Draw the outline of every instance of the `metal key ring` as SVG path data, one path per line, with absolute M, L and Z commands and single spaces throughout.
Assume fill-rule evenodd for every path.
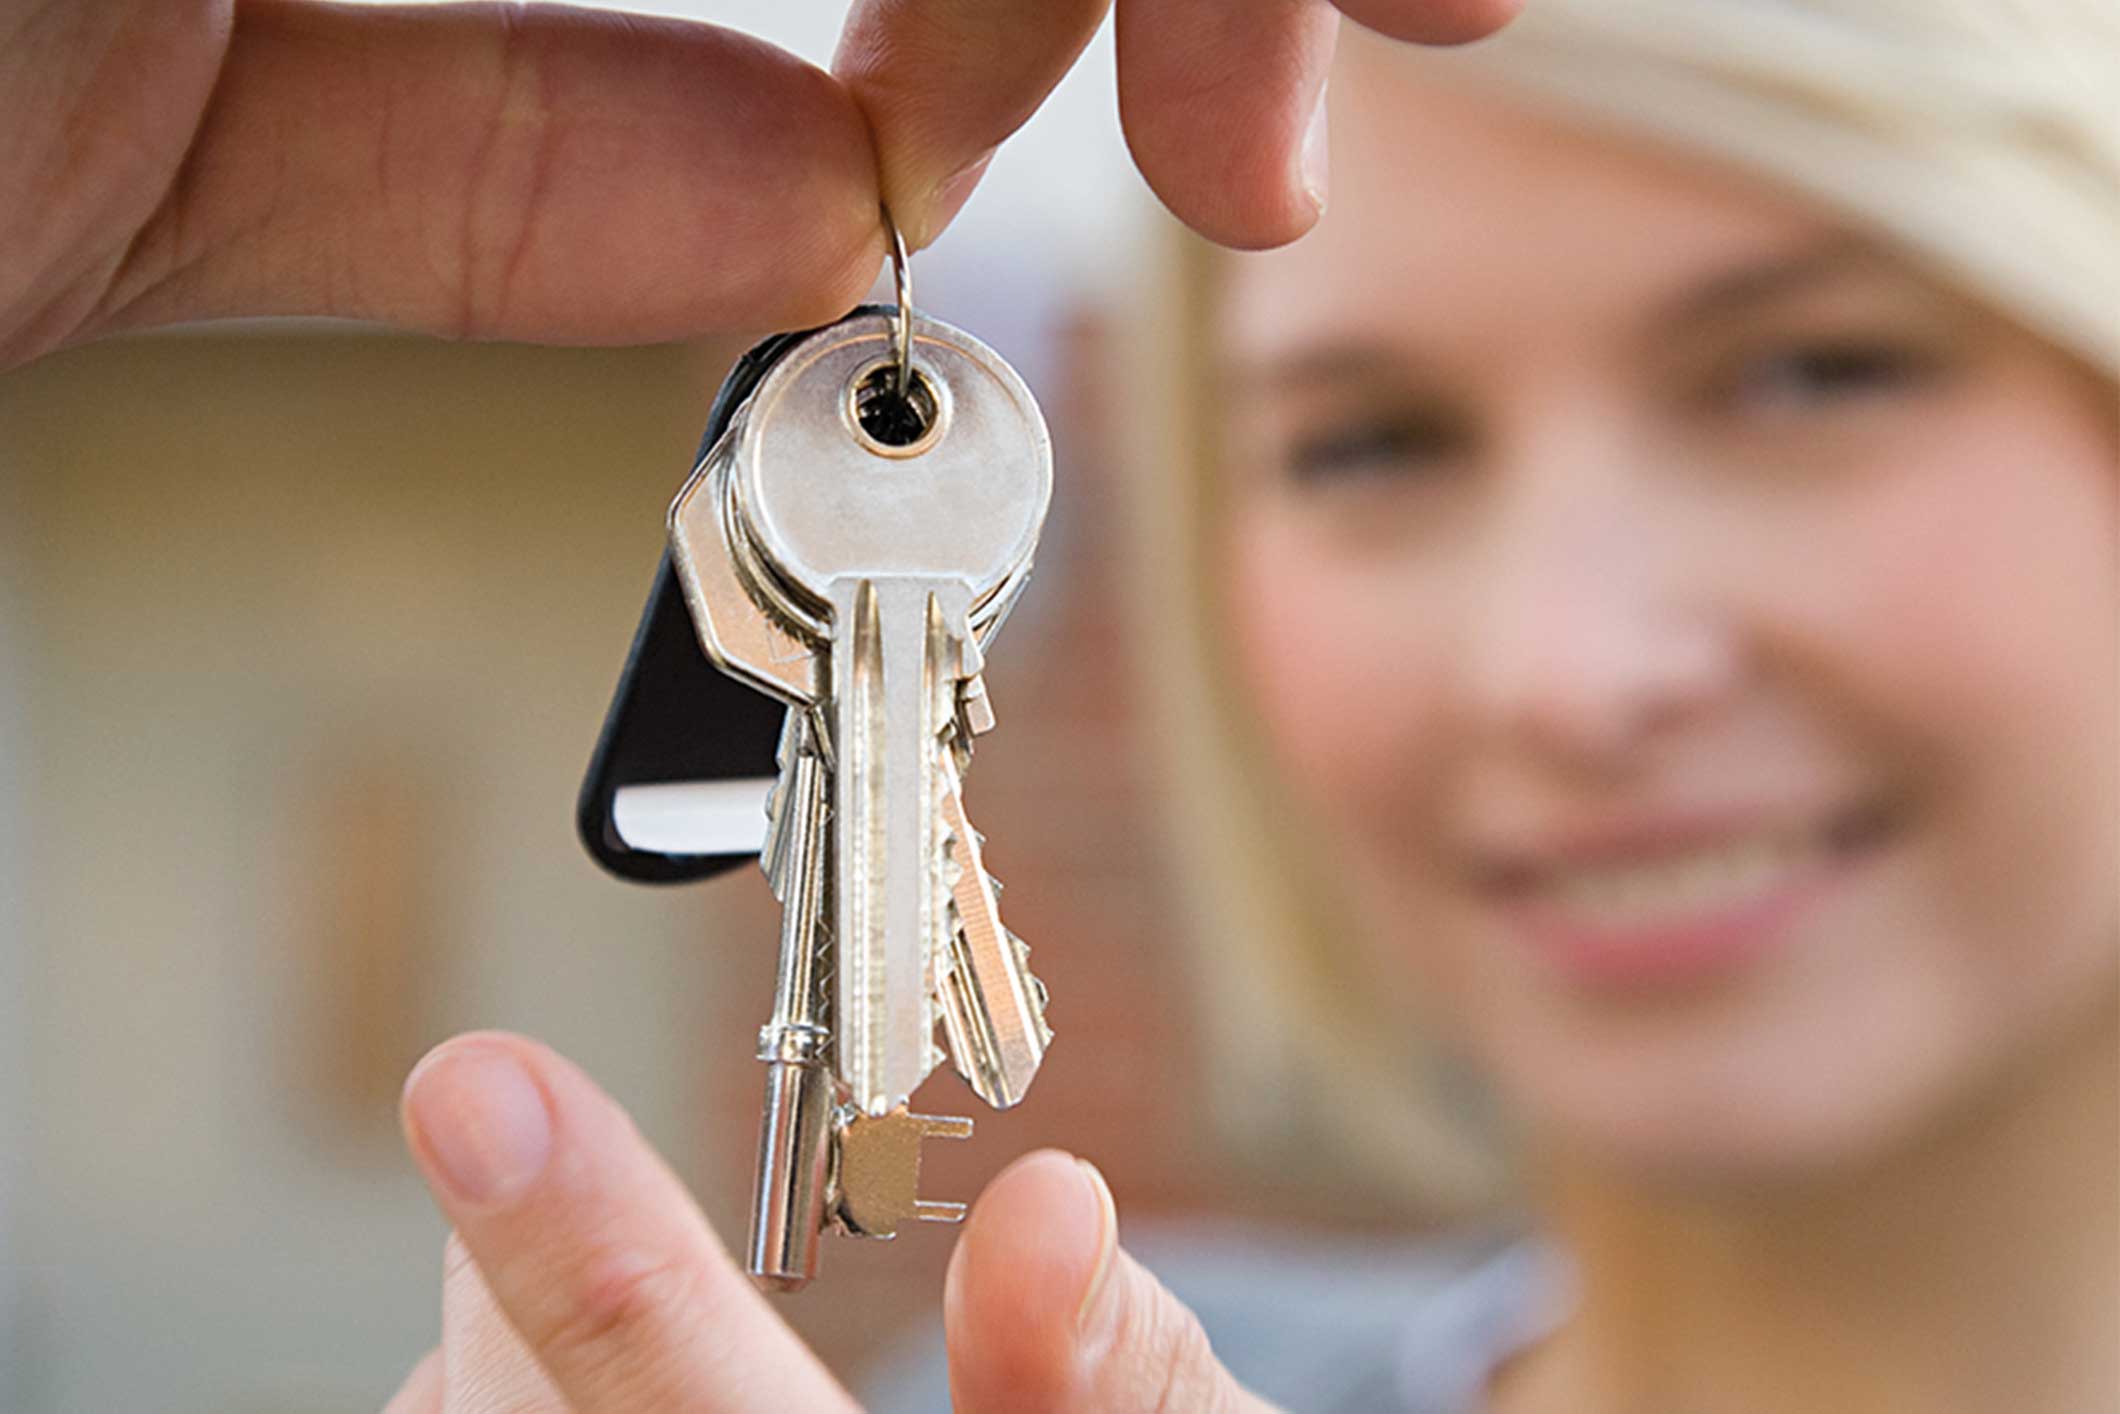
M 896 310 L 893 329 L 896 373 L 896 394 L 902 399 L 908 395 L 911 373 L 911 343 L 912 287 L 908 253 L 901 234 L 886 205 L 882 210 L 882 219 L 890 238 L 893 270 L 896 294 Z

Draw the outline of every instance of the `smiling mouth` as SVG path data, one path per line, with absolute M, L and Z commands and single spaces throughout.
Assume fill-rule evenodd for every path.
M 1508 905 L 1533 913 L 1549 926 L 1609 941 L 1700 927 L 1752 912 L 1834 865 L 1873 850 L 1896 832 L 1903 812 L 1880 802 L 1837 813 L 1826 821 L 1684 837 L 1645 847 L 1603 847 L 1577 852 L 1573 858 L 1525 858 L 1491 867 L 1485 880 L 1493 896 Z

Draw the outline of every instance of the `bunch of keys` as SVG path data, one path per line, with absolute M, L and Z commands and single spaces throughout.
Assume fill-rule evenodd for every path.
M 762 344 L 729 376 L 698 465 L 670 508 L 667 562 L 584 792 L 583 836 L 604 863 L 635 878 L 697 878 L 696 856 L 627 838 L 626 791 L 685 791 L 685 777 L 730 775 L 725 762 L 675 759 L 683 711 L 639 698 L 682 694 L 709 711 L 700 683 L 675 662 L 671 601 L 680 597 L 703 660 L 781 710 L 760 860 L 783 911 L 774 1005 L 759 1042 L 767 1077 L 747 1266 L 763 1286 L 794 1291 L 814 1276 L 823 1231 L 889 1238 L 910 1220 L 958 1221 L 965 1205 L 922 1198 L 919 1180 L 923 1141 L 971 1134 L 970 1119 L 913 1114 L 909 1098 L 941 1060 L 938 1026 L 956 1071 L 987 1104 L 1005 1108 L 1023 1098 L 1048 1046 L 1044 988 L 1029 970 L 1026 946 L 1006 929 L 961 792 L 974 741 L 996 724 L 982 676 L 986 651 L 1025 584 L 1051 492 L 1051 456 L 1045 424 L 1023 380 L 982 342 L 913 311 L 905 251 L 893 228 L 896 309 L 865 308 L 831 326 Z M 731 732 L 759 719 L 755 710 L 724 717 Z

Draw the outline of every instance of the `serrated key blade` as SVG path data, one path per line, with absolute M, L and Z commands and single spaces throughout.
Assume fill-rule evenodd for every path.
M 951 912 L 948 965 L 940 974 L 938 990 L 951 1057 L 958 1072 L 982 1099 L 1000 1109 L 1012 1106 L 1024 1096 L 1041 1063 L 1050 1035 L 1043 1018 L 1043 988 L 1027 970 L 1022 943 L 1002 925 L 992 880 L 984 868 L 979 836 L 966 817 L 958 772 L 947 756 L 941 763 L 937 793 L 951 870 Z

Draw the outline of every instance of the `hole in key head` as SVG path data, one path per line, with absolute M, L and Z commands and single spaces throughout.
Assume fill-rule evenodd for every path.
M 884 451 L 904 453 L 932 435 L 941 414 L 935 389 L 921 370 L 913 368 L 904 395 L 898 393 L 896 364 L 885 361 L 860 378 L 853 389 L 853 411 L 855 423 L 863 435 Z

